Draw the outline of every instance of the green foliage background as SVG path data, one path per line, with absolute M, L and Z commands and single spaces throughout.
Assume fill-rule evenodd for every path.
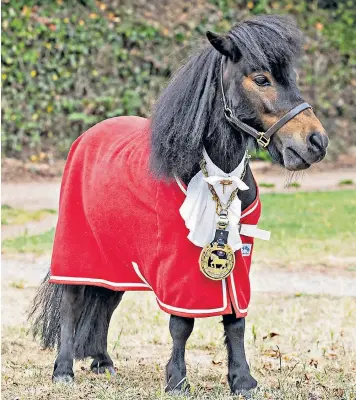
M 251 15 L 263 13 L 287 13 L 294 16 L 306 34 L 305 53 L 300 64 L 300 84 L 306 99 L 312 103 L 333 140 L 333 151 L 340 151 L 356 142 L 351 128 L 355 121 L 356 57 L 356 12 L 353 0 L 340 1 L 284 0 L 277 1 L 261 0 L 250 1 L 236 0 L 179 0 L 172 2 L 153 0 L 64 1 L 2 0 L 2 83 L 3 103 L 2 140 L 3 150 L 7 155 L 26 158 L 30 155 L 48 152 L 57 157 L 66 154 L 72 141 L 90 126 L 103 119 L 121 115 L 134 115 L 148 116 L 153 102 L 171 74 L 189 54 L 203 44 L 206 30 L 226 31 L 234 23 Z

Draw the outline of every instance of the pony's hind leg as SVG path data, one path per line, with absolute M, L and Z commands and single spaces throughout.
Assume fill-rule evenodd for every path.
M 107 339 L 110 322 L 113 313 L 119 304 L 123 296 L 124 292 L 116 292 L 104 289 L 104 292 L 101 288 L 102 294 L 102 301 L 106 303 L 106 308 L 105 312 L 98 315 L 98 319 L 97 324 L 101 326 L 101 328 L 98 333 L 102 336 L 98 339 L 98 343 L 100 343 L 98 354 L 93 355 L 93 361 L 90 368 L 94 373 L 99 374 L 105 373 L 107 371 L 112 375 L 116 375 L 113 362 L 107 351 Z
M 246 359 L 244 344 L 245 322 L 245 318 L 237 318 L 235 314 L 223 315 L 223 321 L 225 333 L 225 342 L 228 354 L 228 380 L 232 394 L 242 395 L 246 398 L 249 398 L 253 389 L 256 388 L 257 384 L 256 380 L 251 375 L 249 366 Z
M 173 394 L 181 392 L 189 392 L 189 386 L 186 381 L 185 345 L 194 327 L 194 319 L 190 318 L 187 318 L 171 315 L 169 327 L 173 342 L 172 355 L 166 367 L 166 383 L 167 381 L 166 391 Z
M 71 285 L 64 285 L 64 288 L 60 308 L 60 325 L 61 329 L 60 340 L 60 349 L 54 365 L 54 369 L 52 378 L 53 382 L 69 382 L 73 381 L 74 375 L 73 370 L 74 348 L 74 338 L 75 328 L 81 314 L 83 308 L 85 287 L 83 286 Z

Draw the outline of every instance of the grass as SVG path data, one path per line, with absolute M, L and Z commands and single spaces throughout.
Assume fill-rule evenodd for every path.
M 33 253 L 38 255 L 50 252 L 52 249 L 55 229 L 53 228 L 46 232 L 36 235 L 29 235 L 26 233 L 20 236 L 10 239 L 6 239 L 2 241 L 2 253 L 8 254 L 11 253 Z
M 356 229 L 356 191 L 341 190 L 332 192 L 302 192 L 286 194 L 261 194 L 263 209 L 259 226 L 272 232 L 271 240 L 267 242 L 260 240 L 255 240 L 254 261 L 258 263 L 267 263 L 274 266 L 296 265 L 300 264 L 338 266 L 335 258 L 343 258 L 346 266 L 348 257 L 354 264 L 348 266 L 349 271 L 354 265 L 355 252 L 354 248 L 354 233 Z M 2 247 L 4 253 L 29 253 L 41 254 L 51 252 L 54 234 L 54 228 L 49 231 L 38 235 L 24 235 L 11 239 L 3 240 Z
M 354 183 L 352 179 L 344 179 L 346 180 L 341 180 L 339 183 L 339 185 L 343 186 L 344 185 L 353 185 Z
M 25 287 L 25 283 L 22 279 L 18 281 L 12 281 L 10 284 L 10 286 L 16 289 L 24 289 Z
M 287 188 L 293 188 L 297 189 L 301 187 L 301 184 L 297 182 L 292 182 L 286 185 Z
M 259 293 L 253 295 L 246 327 L 246 349 L 253 376 L 259 381 L 260 393 L 252 398 L 262 400 L 354 400 L 356 393 L 356 340 L 354 327 L 356 323 L 356 301 L 350 298 L 330 298 L 326 296 L 283 296 Z M 118 369 L 118 375 L 114 378 L 93 375 L 89 370 L 90 360 L 75 364 L 76 384 L 67 386 L 53 385 L 50 380 L 55 355 L 54 351 L 43 351 L 28 335 L 26 326 L 7 327 L 3 330 L 2 355 L 2 398 L 12 400 L 16 398 L 30 400 L 59 399 L 100 399 L 104 400 L 159 399 L 174 399 L 164 394 L 164 369 L 170 355 L 171 343 L 168 326 L 169 316 L 159 310 L 153 295 L 149 293 L 126 293 L 118 311 L 114 315 L 109 334 L 109 351 Z M 221 317 L 196 320 L 194 330 L 188 342 L 187 351 L 188 378 L 192 387 L 192 399 L 232 399 L 226 380 L 227 369 Z
M 276 185 L 272 183 L 268 183 L 260 182 L 259 185 L 259 187 L 266 188 L 274 188 L 275 186 Z
M 356 200 L 355 191 L 344 190 L 331 192 L 302 192 L 290 194 L 265 194 L 261 195 L 263 211 L 259 226 L 272 232 L 270 242 L 256 240 L 254 261 L 262 262 L 268 258 L 270 264 L 274 262 L 278 265 L 283 264 L 322 264 L 333 265 L 335 258 L 355 258 L 354 243 L 354 232 L 356 232 Z
M 7 205 L 1 205 L 1 225 L 22 225 L 29 222 L 35 221 L 39 221 L 47 216 L 52 214 L 56 214 L 56 210 L 50 209 L 43 209 L 34 211 L 30 211 L 21 209 L 13 208 Z

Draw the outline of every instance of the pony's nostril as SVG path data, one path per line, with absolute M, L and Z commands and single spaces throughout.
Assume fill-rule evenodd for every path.
M 312 133 L 308 136 L 307 140 L 313 149 L 315 150 L 324 152 L 327 146 L 327 142 L 323 140 L 323 135 L 318 132 L 313 132 L 315 133 Z
M 328 146 L 329 142 L 328 136 L 324 135 L 322 135 L 322 140 L 324 148 L 325 150 Z

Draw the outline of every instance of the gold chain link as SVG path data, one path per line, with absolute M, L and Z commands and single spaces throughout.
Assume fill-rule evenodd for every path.
M 220 199 L 212 185 L 208 183 L 208 186 L 210 191 L 212 195 L 212 197 L 216 204 L 216 212 L 218 216 L 222 210 L 226 210 L 226 212 L 231 205 L 233 201 L 237 196 L 238 191 L 237 187 L 231 194 L 225 208 L 223 208 Z M 206 166 L 206 162 L 204 158 L 200 161 L 200 167 L 204 176 L 207 177 L 209 176 L 208 173 Z M 250 157 L 246 151 L 246 155 L 244 165 L 244 169 L 241 175 L 240 179 L 243 180 L 244 176 L 245 176 L 248 162 Z

